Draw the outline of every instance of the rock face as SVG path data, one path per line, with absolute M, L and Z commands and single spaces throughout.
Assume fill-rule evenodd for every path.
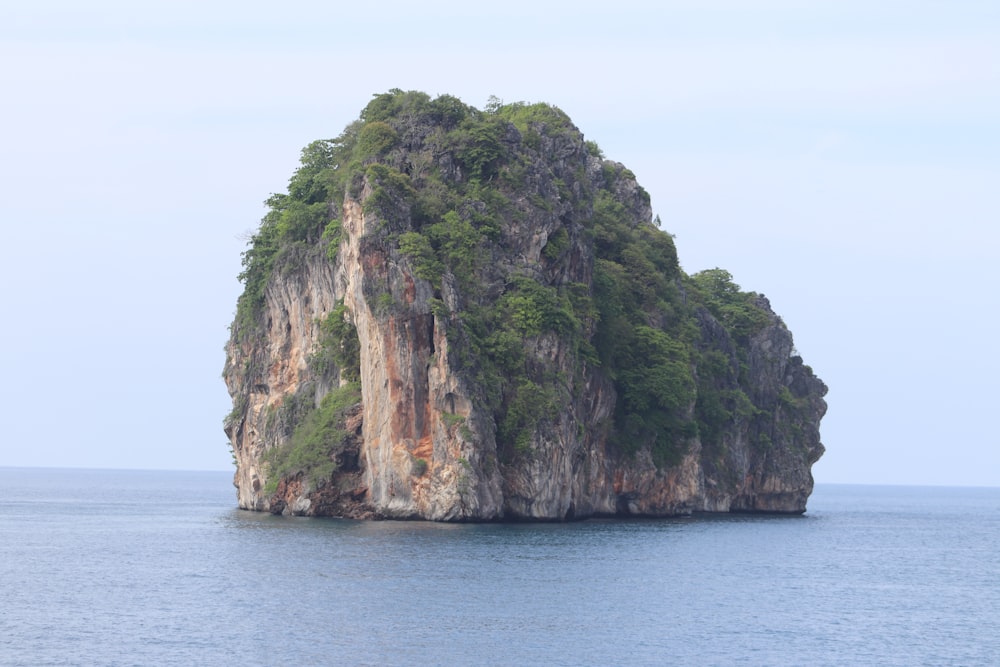
M 810 467 L 824 452 L 818 434 L 826 387 L 793 351 L 792 336 L 764 297 L 741 291 L 721 269 L 688 276 L 679 269 L 672 239 L 653 224 L 649 198 L 624 166 L 604 159 L 558 109 L 545 105 L 495 105 L 481 113 L 452 98 L 394 91 L 377 97 L 339 139 L 308 146 L 287 194 L 277 196 L 244 257 L 246 288 L 230 333 L 224 377 L 235 405 L 225 424 L 235 458 L 239 507 L 276 513 L 453 521 L 570 519 L 598 515 L 674 515 L 702 511 L 803 512 L 813 485 Z

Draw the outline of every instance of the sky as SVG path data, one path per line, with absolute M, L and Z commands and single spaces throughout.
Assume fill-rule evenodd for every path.
M 828 452 L 812 469 L 818 483 L 1000 486 L 1000 436 L 996 427 L 1000 312 L 1000 3 L 985 1 L 749 0 L 470 3 L 445 0 L 371 3 L 39 0 L 0 6 L 0 308 L 4 382 L 0 383 L 0 465 L 209 470 L 233 469 L 221 421 L 232 407 L 221 377 L 225 342 L 239 292 L 240 252 L 264 213 L 263 199 L 284 190 L 306 143 L 339 135 L 374 95 L 395 88 L 453 95 L 481 109 L 489 99 L 555 103 L 610 157 L 633 170 L 676 244 L 685 271 L 724 267 L 744 289 L 764 293 L 792 331 L 800 354 L 830 388 L 821 433 Z

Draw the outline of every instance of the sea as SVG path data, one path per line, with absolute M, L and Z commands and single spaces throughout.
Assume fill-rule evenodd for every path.
M 654 520 L 604 519 L 564 523 L 454 524 L 277 517 L 237 509 L 230 473 L 0 468 L 0 664 L 5 665 L 928 665 L 1000 665 L 1000 489 L 818 485 L 803 516 L 726 515 Z

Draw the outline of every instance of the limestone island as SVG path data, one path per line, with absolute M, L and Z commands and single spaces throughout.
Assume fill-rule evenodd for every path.
M 236 462 L 235 482 L 239 507 L 278 514 L 443 521 L 566 520 L 597 516 L 671 516 L 702 512 L 803 513 L 814 484 L 810 468 L 824 452 L 819 430 L 827 387 L 794 351 L 792 335 L 761 294 L 741 291 L 727 271 L 718 268 L 688 275 L 680 267 L 672 236 L 653 219 L 650 198 L 629 169 L 604 157 L 559 108 L 546 104 L 490 102 L 480 111 L 451 96 L 394 90 L 376 96 L 338 138 L 308 144 L 285 193 L 267 198 L 268 211 L 243 255 L 243 286 L 226 350 L 224 378 L 234 405 L 224 424 Z

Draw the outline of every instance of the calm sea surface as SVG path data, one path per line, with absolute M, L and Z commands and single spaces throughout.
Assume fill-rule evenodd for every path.
M 464 525 L 281 518 L 236 510 L 229 473 L 0 469 L 0 665 L 18 665 L 995 665 L 1000 664 L 1000 489 L 980 489 L 819 485 L 804 517 L 730 517 L 632 521 L 596 520 L 565 524 Z

